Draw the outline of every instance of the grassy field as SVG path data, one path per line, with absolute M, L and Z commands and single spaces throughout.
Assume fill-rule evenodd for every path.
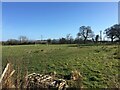
M 119 86 L 118 77 L 118 71 L 119 65 L 118 63 L 119 59 L 117 58 L 117 54 L 118 50 L 117 45 L 112 45 L 88 46 L 82 45 L 78 47 L 75 45 L 20 45 L 16 46 L 3 46 L 2 49 L 2 59 L 3 67 L 5 67 L 5 66 L 8 61 L 14 63 L 14 67 L 19 66 L 22 71 L 24 68 L 28 68 L 29 73 L 35 72 L 38 73 L 47 73 L 55 71 L 58 73 L 56 74 L 64 75 L 68 75 L 74 70 L 78 70 L 81 74 L 83 77 L 83 86 L 85 87 L 92 88 L 90 87 L 97 88 L 106 88 L 104 87 L 114 88 Z

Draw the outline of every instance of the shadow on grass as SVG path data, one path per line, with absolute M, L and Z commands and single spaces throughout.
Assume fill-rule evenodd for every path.
M 110 45 L 108 46 L 112 45 L 110 46 L 114 45 L 118 45 L 116 44 L 112 43 L 114 44 L 110 43 L 87 43 L 89 44 L 85 43 L 87 44 L 69 44 L 68 47 L 75 47 L 88 46 L 107 46 Z
M 88 46 L 98 46 L 99 45 L 100 46 L 102 44 L 70 44 L 72 45 L 68 45 L 68 47 L 75 47 Z

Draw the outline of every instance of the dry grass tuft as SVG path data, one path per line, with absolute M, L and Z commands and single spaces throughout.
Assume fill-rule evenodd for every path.
M 81 80 L 82 79 L 82 75 L 80 73 L 80 71 L 79 73 L 76 69 L 75 71 L 72 71 L 71 74 L 71 79 L 76 80 Z
M 4 89 L 15 88 L 15 85 L 13 83 L 13 78 L 12 77 L 15 71 L 12 67 L 11 63 L 8 63 L 5 68 L 0 78 L 0 81 L 1 89 L 4 88 Z
M 15 70 L 11 67 L 13 67 L 11 63 L 8 63 L 5 68 L 0 78 L 0 83 L 1 87 L 0 89 L 6 90 L 12 88 L 20 90 L 34 88 L 36 88 L 37 85 L 37 88 L 48 88 L 49 90 L 50 86 L 52 88 L 57 88 L 59 90 L 65 90 L 65 89 L 70 87 L 81 88 L 82 75 L 76 70 L 71 72 L 71 78 L 70 80 L 60 79 L 56 77 L 56 72 L 46 75 L 40 74 L 34 74 L 36 73 L 30 74 L 28 75 L 27 69 L 23 76 L 21 76 L 21 72 L 19 66 Z M 73 86 L 70 86 L 71 84 Z M 16 72 L 14 71 L 16 70 Z

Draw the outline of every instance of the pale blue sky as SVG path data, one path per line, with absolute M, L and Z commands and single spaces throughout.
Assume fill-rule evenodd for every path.
M 79 27 L 83 25 L 87 26 L 91 26 L 91 27 L 95 34 L 99 34 L 99 30 L 103 30 L 112 25 L 118 23 L 118 3 L 116 2 L 91 2 L 66 2 L 56 3 L 58 2 L 50 2 L 52 3 L 47 2 L 43 3 L 44 2 L 35 3 L 31 2 L 23 2 L 13 3 L 4 2 L 2 8 L 3 9 L 2 16 L 3 22 L 2 20 L 3 28 L 3 40 L 14 39 L 18 39 L 19 36 L 24 35 L 22 36 L 26 36 L 30 39 L 41 39 L 41 34 L 43 37 L 43 39 L 54 38 L 59 38 L 64 37 L 69 33 L 75 38 L 79 30 Z

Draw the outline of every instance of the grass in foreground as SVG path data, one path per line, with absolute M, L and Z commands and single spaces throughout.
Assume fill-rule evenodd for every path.
M 117 54 L 116 53 L 118 48 L 114 45 L 100 46 L 86 46 L 74 47 L 74 45 L 21 45 L 17 46 L 3 46 L 2 49 L 2 57 L 3 61 L 2 62 L 4 68 L 9 59 L 10 63 L 14 63 L 14 67 L 17 68 L 18 66 L 20 67 L 19 69 L 20 73 L 24 73 L 24 69 L 27 68 L 30 74 L 31 73 L 33 72 L 40 73 L 58 72 L 56 73 L 62 76 L 63 75 L 68 75 L 72 72 L 70 71 L 78 70 L 81 74 L 83 77 L 83 82 L 82 82 L 84 86 L 82 87 L 95 88 L 103 88 L 107 87 L 112 88 L 118 88 L 119 84 L 118 79 L 118 70 L 119 66 L 118 62 L 118 58 L 115 58 Z

